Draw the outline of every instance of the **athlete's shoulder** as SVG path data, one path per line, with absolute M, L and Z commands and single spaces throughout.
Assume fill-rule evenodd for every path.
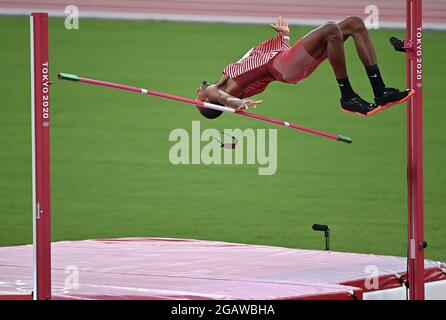
M 211 84 L 206 87 L 206 92 L 211 92 L 217 90 L 218 88 L 216 84 Z

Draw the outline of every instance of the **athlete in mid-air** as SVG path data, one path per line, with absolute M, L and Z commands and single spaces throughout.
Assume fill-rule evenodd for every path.
M 249 50 L 238 62 L 227 65 L 221 77 L 216 83 L 212 84 L 205 81 L 197 89 L 197 100 L 228 106 L 238 110 L 245 110 L 249 108 L 254 108 L 263 100 L 251 100 L 247 98 L 263 92 L 271 81 L 278 81 L 295 84 L 311 75 L 322 62 L 328 59 L 331 65 L 341 92 L 341 106 L 344 111 L 364 116 L 369 116 L 398 103 L 404 102 L 413 94 L 413 90 L 406 89 L 402 91 L 386 86 L 381 75 L 377 62 L 376 54 L 365 25 L 361 17 L 351 16 L 337 23 L 330 22 L 310 32 L 291 46 L 290 41 L 290 32 L 287 21 L 281 15 L 271 27 L 278 33 L 275 37 L 265 41 Z M 370 103 L 361 98 L 353 89 L 348 79 L 344 49 L 344 43 L 349 37 L 353 38 L 359 58 L 364 66 L 372 87 L 376 102 Z M 223 112 L 199 107 L 201 114 L 210 119 L 217 117 Z

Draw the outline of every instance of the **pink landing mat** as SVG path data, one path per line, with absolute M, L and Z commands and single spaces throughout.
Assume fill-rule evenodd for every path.
M 402 257 L 310 250 L 209 241 L 161 238 L 120 238 L 112 239 L 56 242 L 52 244 L 52 281 L 53 299 L 262 299 L 361 299 L 363 292 L 372 290 L 370 276 L 378 275 L 379 289 L 399 287 L 406 274 L 406 259 Z M 0 294 L 29 293 L 32 289 L 32 245 L 0 247 Z M 445 264 L 425 260 L 425 281 L 446 280 Z

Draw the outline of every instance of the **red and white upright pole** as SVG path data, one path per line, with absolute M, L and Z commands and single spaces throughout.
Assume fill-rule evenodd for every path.
M 50 163 L 49 136 L 50 113 L 48 41 L 48 13 L 32 13 L 30 17 L 31 75 L 31 95 L 32 151 L 32 172 L 33 210 L 33 229 L 34 259 L 33 264 L 34 278 L 33 299 L 43 300 L 51 298 L 51 246 L 50 201 Z
M 406 0 L 406 15 L 407 23 L 406 27 L 407 31 L 406 41 L 407 57 L 407 87 L 415 90 L 415 94 L 410 99 L 408 103 L 407 126 L 407 159 L 408 209 L 408 266 L 409 300 L 421 300 L 425 298 L 424 285 L 424 249 L 426 245 L 424 238 L 424 211 L 423 188 L 423 145 L 422 90 L 423 71 L 422 66 L 423 59 L 422 50 L 422 0 Z

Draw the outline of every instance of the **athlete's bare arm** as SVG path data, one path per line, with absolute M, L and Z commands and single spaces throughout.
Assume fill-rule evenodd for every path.
M 255 108 L 259 104 L 263 102 L 263 100 L 258 100 L 240 99 L 235 97 L 220 89 L 216 84 L 211 84 L 206 89 L 206 94 L 210 101 L 215 101 L 219 103 L 233 108 L 240 111 L 245 110 L 251 108 Z
M 222 75 L 219 81 L 215 84 L 211 84 L 203 83 L 197 90 L 197 99 L 201 101 L 212 103 L 218 103 L 223 105 L 228 106 L 240 111 L 245 110 L 249 108 L 255 108 L 257 104 L 263 103 L 263 100 L 258 100 L 240 99 L 234 96 L 240 92 L 240 88 L 237 86 L 236 82 L 231 79 L 226 75 Z
M 275 24 L 271 24 L 271 26 L 276 32 L 281 33 L 285 36 L 286 36 L 285 40 L 290 46 L 290 40 L 289 35 L 290 37 L 290 32 L 289 28 L 288 23 L 284 17 L 280 16 L 276 18 L 276 22 Z

